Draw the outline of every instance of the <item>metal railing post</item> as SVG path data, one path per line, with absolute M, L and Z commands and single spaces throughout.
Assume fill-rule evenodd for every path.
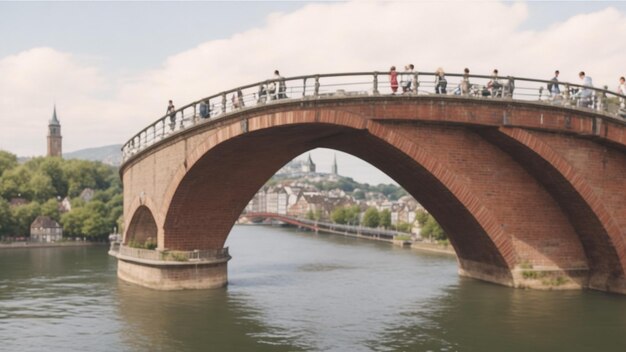
M 319 96 L 319 87 L 320 89 L 319 77 L 317 74 L 315 77 L 314 94 L 314 96 L 317 97 Z
M 379 95 L 378 84 L 378 72 L 374 72 L 373 77 L 373 95 Z
M 303 97 L 306 96 L 306 85 L 307 77 L 303 78 L 303 88 L 302 95 Z
M 565 102 L 564 104 L 565 106 L 569 106 L 571 105 L 570 98 L 570 88 L 569 84 L 565 84 L 564 97 Z
M 605 91 L 604 91 L 600 92 L 600 99 L 599 103 L 598 110 L 605 112 L 609 111 L 608 110 L 608 99 L 605 90 L 608 90 L 608 86 L 604 85 L 603 88 Z

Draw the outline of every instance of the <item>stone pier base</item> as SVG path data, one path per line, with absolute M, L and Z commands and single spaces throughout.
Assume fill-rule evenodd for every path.
M 148 263 L 125 259 L 118 258 L 118 278 L 128 282 L 153 289 L 162 290 L 203 289 L 207 289 L 223 287 L 227 285 L 227 260 L 216 262 L 205 263 L 199 262 L 176 262 Z
M 512 274 L 509 269 L 464 259 L 457 257 L 459 268 L 459 275 L 472 278 L 494 283 L 506 286 L 513 287 L 515 286 Z
M 536 289 L 559 290 L 579 289 L 588 288 L 599 289 L 603 291 L 608 291 L 619 292 L 621 288 L 620 283 L 616 283 L 612 289 L 608 289 L 599 285 L 590 285 L 589 272 L 588 268 L 581 268 L 565 269 L 554 267 L 545 267 L 519 266 L 513 269 L 499 267 L 473 261 L 465 260 L 459 258 L 459 273 L 460 275 L 511 287 Z

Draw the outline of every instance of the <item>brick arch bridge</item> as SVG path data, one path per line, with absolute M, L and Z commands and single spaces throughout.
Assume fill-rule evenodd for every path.
M 626 294 L 626 123 L 603 112 L 515 99 L 485 99 L 477 97 L 412 94 L 400 96 L 338 94 L 306 99 L 283 99 L 225 112 L 222 116 L 198 122 L 195 111 L 190 121 L 162 119 L 162 130 L 172 127 L 172 132 L 133 153 L 128 150 L 121 171 L 124 186 L 125 244 L 132 239 L 158 238 L 158 251 L 185 251 L 221 249 L 235 221 L 258 189 L 283 165 L 301 153 L 320 147 L 340 150 L 365 160 L 392 177 L 432 214 L 448 234 L 458 256 L 459 272 L 463 275 L 513 287 L 559 288 L 589 288 Z M 190 288 L 220 286 L 226 283 L 226 263 L 151 263 L 126 257 L 118 261 L 118 275 L 126 280 L 157 288 Z M 186 127 L 175 130 L 178 122 Z

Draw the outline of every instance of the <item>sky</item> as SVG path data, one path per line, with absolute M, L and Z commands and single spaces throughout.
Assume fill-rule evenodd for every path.
M 45 155 L 47 126 L 55 103 L 62 126 L 64 151 L 124 143 L 127 139 L 163 114 L 168 99 L 173 99 L 179 106 L 226 89 L 268 78 L 279 67 L 283 76 L 348 71 L 383 71 L 392 65 L 415 64 L 417 70 L 432 72 L 440 66 L 453 73 L 469 66 L 473 73 L 488 74 L 496 66 L 501 74 L 549 79 L 556 68 L 561 71 L 561 80 L 576 82 L 580 69 L 593 78 L 595 85 L 616 86 L 617 78 L 626 74 L 626 2 L 564 2 L 431 1 L 374 2 L 370 1 L 325 2 L 0 2 L 0 148 L 22 156 Z M 321 171 L 329 171 L 336 153 L 341 173 L 367 183 L 392 182 L 387 176 L 365 163 L 346 154 L 327 150 L 314 150 L 311 155 Z

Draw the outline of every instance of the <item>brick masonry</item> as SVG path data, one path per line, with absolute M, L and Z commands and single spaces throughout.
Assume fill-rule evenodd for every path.
M 235 221 L 251 197 L 280 167 L 299 154 L 317 147 L 327 147 L 347 152 L 369 162 L 391 176 L 431 212 L 447 232 L 458 255 L 461 274 L 510 286 L 546 288 L 590 287 L 601 290 L 626 293 L 626 123 L 594 113 L 530 103 L 451 97 L 418 96 L 327 99 L 273 104 L 229 115 L 221 119 L 200 124 L 143 151 L 123 165 L 126 236 L 157 236 L 159 248 L 184 250 L 222 248 Z

